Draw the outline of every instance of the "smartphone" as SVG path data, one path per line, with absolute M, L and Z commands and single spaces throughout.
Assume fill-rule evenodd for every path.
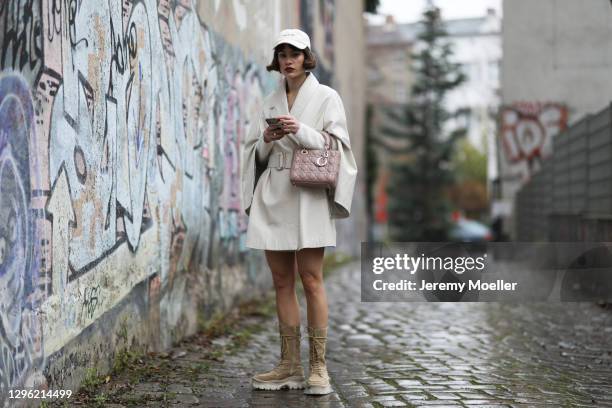
M 279 118 L 267 118 L 265 119 L 268 125 L 275 128 L 279 128 L 281 127 L 281 123 Z

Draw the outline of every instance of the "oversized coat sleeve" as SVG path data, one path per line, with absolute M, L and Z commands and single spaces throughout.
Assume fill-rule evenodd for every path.
M 274 142 L 266 143 L 263 140 L 263 132 L 265 128 L 263 114 L 259 114 L 250 124 L 242 155 L 241 166 L 241 205 L 247 215 L 250 215 L 250 209 L 255 187 L 260 176 L 267 167 L 268 158 Z
M 300 123 L 300 127 L 297 133 L 294 135 L 297 140 L 299 145 L 303 146 L 309 149 L 324 149 L 324 144 L 325 140 L 322 134 L 304 123 Z
M 338 93 L 333 90 L 328 106 L 324 112 L 324 120 L 323 129 L 341 142 L 337 143 L 341 158 L 338 178 L 335 190 L 331 191 L 329 196 L 330 200 L 330 214 L 332 218 L 346 218 L 350 215 L 352 200 L 355 188 L 357 178 L 358 170 L 355 158 L 352 150 L 348 132 L 346 115 L 343 103 Z
M 336 189 L 327 192 L 331 218 L 346 218 L 350 216 L 351 207 L 358 171 L 355 158 L 352 150 L 348 132 L 346 115 L 343 103 L 338 93 L 331 88 L 327 88 L 330 92 L 323 111 L 323 129 L 331 135 L 338 141 L 337 148 L 340 152 L 340 165 Z M 323 136 L 317 131 L 303 124 L 305 137 L 302 138 L 303 143 L 312 148 L 323 148 L 324 144 Z

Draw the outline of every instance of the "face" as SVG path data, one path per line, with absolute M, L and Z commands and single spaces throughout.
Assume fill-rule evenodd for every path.
M 285 77 L 290 78 L 295 78 L 303 75 L 305 71 L 303 66 L 304 62 L 304 53 L 298 50 L 295 50 L 288 45 L 284 45 L 278 53 L 278 60 L 281 72 Z

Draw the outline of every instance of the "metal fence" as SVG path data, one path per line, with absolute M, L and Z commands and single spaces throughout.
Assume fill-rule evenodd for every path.
M 515 214 L 517 241 L 596 241 L 607 242 L 612 241 L 612 104 L 596 114 L 588 115 L 563 132 L 555 136 L 553 143 L 553 154 L 543 162 L 541 169 L 520 189 L 516 197 Z

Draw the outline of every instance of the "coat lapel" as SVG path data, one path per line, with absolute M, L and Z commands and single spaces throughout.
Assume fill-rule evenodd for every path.
M 265 111 L 263 116 L 266 118 L 289 114 L 287 103 L 285 90 L 284 77 L 278 81 L 278 85 L 269 98 L 267 103 L 264 107 Z
M 272 117 L 289 114 L 297 118 L 301 118 L 308 104 L 316 95 L 317 87 L 319 83 L 314 74 L 310 72 L 298 91 L 298 93 L 291 109 L 289 109 L 286 91 L 286 78 L 283 77 L 279 83 L 279 87 L 274 93 L 266 109 L 266 117 Z
M 293 116 L 300 119 L 304 111 L 307 106 L 309 101 L 311 101 L 317 89 L 318 81 L 312 72 L 309 72 L 304 83 L 299 87 L 298 93 L 291 109 L 288 109 L 288 102 L 286 92 L 284 91 L 286 86 L 286 79 L 283 79 L 283 98 L 284 108 Z

